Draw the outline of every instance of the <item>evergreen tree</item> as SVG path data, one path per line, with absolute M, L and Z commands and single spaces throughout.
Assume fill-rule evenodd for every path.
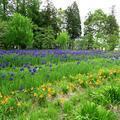
M 37 29 L 33 32 L 35 33 L 34 36 L 33 47 L 39 49 L 50 49 L 54 48 L 55 44 L 54 32 L 52 28 L 51 27 L 43 28 L 38 28 L 40 27 L 36 28 Z
M 29 2 L 28 0 L 27 9 L 27 16 L 32 19 L 32 20 L 34 24 L 39 25 L 39 24 L 41 21 L 40 8 L 40 4 L 41 4 L 40 0 L 30 0 Z
M 45 0 L 47 1 L 47 5 L 45 7 L 41 12 L 42 20 L 39 26 L 42 27 L 46 27 L 51 26 L 55 34 L 55 37 L 57 37 L 57 33 L 61 30 L 60 29 L 57 23 L 57 10 L 51 1 L 52 0 Z
M 80 15 L 78 6 L 76 2 L 75 1 L 72 5 L 67 8 L 66 12 L 66 16 L 67 30 L 71 38 L 72 39 L 73 39 L 77 38 L 81 36 L 81 26 Z

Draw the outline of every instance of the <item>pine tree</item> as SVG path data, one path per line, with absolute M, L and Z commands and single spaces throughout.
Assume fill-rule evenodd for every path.
M 72 5 L 67 8 L 66 12 L 66 16 L 67 30 L 71 38 L 72 39 L 73 39 L 77 38 L 81 36 L 81 26 L 80 15 L 78 6 L 76 2 L 75 1 Z
M 52 0 L 47 0 L 47 4 L 43 10 L 41 12 L 42 19 L 41 17 L 42 20 L 40 24 L 40 27 L 47 27 L 51 26 L 55 34 L 55 37 L 57 37 L 57 33 L 59 33 L 60 29 L 57 23 L 57 10 L 54 5 L 51 1 Z

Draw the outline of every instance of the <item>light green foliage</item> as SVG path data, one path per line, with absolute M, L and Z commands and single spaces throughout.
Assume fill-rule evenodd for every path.
M 94 13 L 90 13 L 89 12 L 88 17 L 84 23 L 85 27 L 84 32 L 85 36 L 87 36 L 88 42 L 88 46 L 89 44 L 88 48 L 89 50 L 89 48 L 92 49 L 97 47 L 99 49 L 103 48 L 103 44 L 104 45 L 106 41 L 105 40 L 106 35 L 105 34 L 105 30 L 107 15 L 100 9 L 96 10 Z
M 68 33 L 66 32 L 61 32 L 57 37 L 56 41 L 58 45 L 61 49 L 66 49 L 67 48 L 67 44 L 68 44 L 70 38 L 69 37 Z
M 63 109 L 65 113 L 70 113 L 72 111 L 73 107 L 73 103 L 70 101 L 66 101 L 64 104 Z
M 32 24 L 30 20 L 28 18 L 21 15 L 17 13 L 15 14 L 14 15 L 12 19 L 9 23 L 9 29 L 7 37 L 7 41 L 5 42 L 8 42 L 9 45 L 17 46 L 19 49 L 19 47 L 21 48 L 25 48 L 30 45 L 32 44 L 33 35 L 32 28 Z
M 48 28 L 37 28 L 36 32 L 35 30 L 34 39 L 33 46 L 34 48 L 45 49 L 49 49 L 54 48 L 55 42 L 54 33 L 52 28 L 50 27 L 46 27 Z
M 92 48 L 99 49 L 104 50 L 102 49 L 110 50 L 114 50 L 115 48 L 119 43 L 119 28 L 118 24 L 114 15 L 110 15 L 108 16 L 100 9 L 97 10 L 93 13 L 89 13 L 88 17 L 84 23 L 85 27 L 84 33 L 85 31 L 85 36 L 90 34 L 91 33 L 93 37 L 92 42 L 93 40 L 92 45 L 93 45 Z M 91 44 L 91 42 L 90 40 L 88 44 Z M 88 39 L 90 39 L 89 36 Z

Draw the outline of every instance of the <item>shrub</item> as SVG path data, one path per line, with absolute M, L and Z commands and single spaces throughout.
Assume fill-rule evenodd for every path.
M 67 48 L 67 44 L 69 40 L 69 36 L 67 32 L 61 32 L 57 37 L 56 42 L 58 46 L 62 49 L 66 49 Z
M 83 39 L 78 39 L 74 41 L 74 48 L 77 50 L 86 50 L 88 45 L 87 40 Z
M 9 30 L 7 36 L 7 43 L 11 45 L 13 45 L 9 47 L 11 47 L 14 46 L 13 47 L 17 46 L 19 49 L 19 47 L 23 49 L 27 47 L 27 46 L 32 44 L 33 35 L 32 28 L 32 24 L 30 20 L 28 18 L 21 15 L 17 13 L 15 13 L 13 17 L 12 16 L 12 20 L 9 22 Z

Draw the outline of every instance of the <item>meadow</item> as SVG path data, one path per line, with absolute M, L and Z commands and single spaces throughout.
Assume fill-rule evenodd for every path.
M 114 52 L 94 50 L 82 50 L 78 51 L 66 50 L 10 50 L 8 51 L 4 50 L 0 50 L 0 120 L 120 120 L 120 52 Z

